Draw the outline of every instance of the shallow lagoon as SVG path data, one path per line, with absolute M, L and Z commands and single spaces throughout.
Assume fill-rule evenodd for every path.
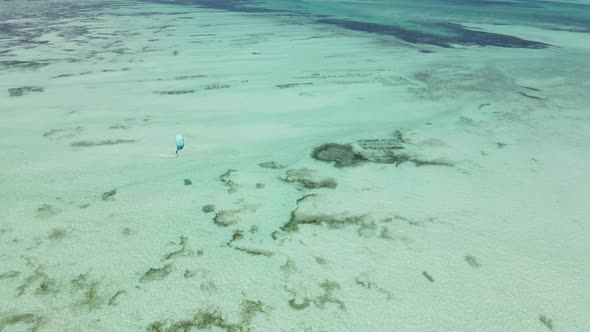
M 119 1 L 4 1 L 0 6 L 0 124 L 2 158 L 0 162 L 0 330 L 77 331 L 167 331 L 207 329 L 233 331 L 447 330 L 588 331 L 590 259 L 588 214 L 590 142 L 588 108 L 590 39 L 587 35 L 589 8 L 584 2 L 496 1 L 425 1 L 417 2 L 195 1 L 137 2 Z M 182 132 L 187 143 L 178 158 L 174 158 L 174 133 Z

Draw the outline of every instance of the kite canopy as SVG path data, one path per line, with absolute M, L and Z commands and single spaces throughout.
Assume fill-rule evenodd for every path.
M 177 133 L 175 138 L 176 142 L 177 151 L 179 151 L 183 149 L 184 145 L 184 139 L 182 135 L 183 134 Z

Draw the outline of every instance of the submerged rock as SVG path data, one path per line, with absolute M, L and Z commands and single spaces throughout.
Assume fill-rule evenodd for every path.
M 106 201 L 113 200 L 114 197 L 117 192 L 117 190 L 116 188 L 109 191 L 103 193 L 101 197 L 102 197 L 102 200 Z
M 207 204 L 202 207 L 202 211 L 205 213 L 210 213 L 215 211 L 215 205 L 211 204 Z
M 354 166 L 368 161 L 363 155 L 353 150 L 353 147 L 349 144 L 345 144 L 327 143 L 315 148 L 312 152 L 311 157 L 317 160 L 327 162 L 333 162 L 335 167 L 341 168 L 343 167 Z
M 273 239 L 277 240 L 288 233 L 295 233 L 299 231 L 301 226 L 306 226 L 325 227 L 325 229 L 340 229 L 350 227 L 357 228 L 357 232 L 361 237 L 374 228 L 375 234 L 368 234 L 375 236 L 382 223 L 390 223 L 393 219 L 387 214 L 370 212 L 370 210 L 354 212 L 342 208 L 340 202 L 331 202 L 325 198 L 329 196 L 322 196 L 318 194 L 309 194 L 299 198 L 296 202 L 296 208 L 291 211 L 289 220 L 281 226 L 279 230 L 272 234 Z
M 423 271 L 422 274 L 428 281 L 432 283 L 434 282 L 434 278 L 426 271 Z
M 139 280 L 141 283 L 145 283 L 153 281 L 158 281 L 162 280 L 168 276 L 172 271 L 173 269 L 171 264 L 167 264 L 160 268 L 151 268 L 146 272 L 144 274 Z
M 233 182 L 232 175 L 238 171 L 231 169 L 227 171 L 219 177 L 220 181 L 224 183 L 227 188 L 228 193 L 235 193 L 238 189 L 238 185 L 234 180 Z
M 31 92 L 43 92 L 44 88 L 43 87 L 35 86 L 23 86 L 25 87 L 9 88 L 8 90 L 10 98 L 11 97 L 23 96 L 25 94 Z
M 270 257 L 274 255 L 274 253 L 273 252 L 261 249 L 250 248 L 241 246 L 234 246 L 232 247 L 236 250 L 241 251 L 253 256 L 263 256 Z
M 475 256 L 469 255 L 465 255 L 467 256 L 464 256 L 465 261 L 471 266 L 475 268 L 477 268 L 481 266 L 481 265 Z
M 314 83 L 310 82 L 306 82 L 302 83 L 295 83 L 279 84 L 274 86 L 281 89 L 293 88 L 294 87 L 306 85 L 311 85 Z
M 223 210 L 218 212 L 215 216 L 213 220 L 216 225 L 223 227 L 225 227 L 236 224 L 241 220 L 239 214 L 242 210 Z
M 332 163 L 335 167 L 339 168 L 355 166 L 366 163 L 392 164 L 396 166 L 408 162 L 413 163 L 416 167 L 425 166 L 453 166 L 453 164 L 444 160 L 430 160 L 422 159 L 408 152 L 403 152 L 406 148 L 402 145 L 407 142 L 400 132 L 395 131 L 392 138 L 384 139 L 366 139 L 357 141 L 356 145 L 346 144 L 327 143 L 315 148 L 310 156 L 317 160 Z
M 553 320 L 542 314 L 541 313 L 538 317 L 539 321 L 550 330 L 552 331 L 554 329 Z
M 202 87 L 204 88 L 202 89 L 209 90 L 223 89 L 231 87 L 231 85 L 223 83 L 217 82 L 209 84 L 208 84 Z
M 8 88 L 9 94 L 12 97 L 19 96 L 23 96 L 24 92 L 22 88 L 10 88 L 9 90 Z
M 329 188 L 332 189 L 338 187 L 335 179 L 330 177 L 324 178 L 319 178 L 317 175 L 317 171 L 310 169 L 304 168 L 299 169 L 294 169 L 286 171 L 286 176 L 282 179 L 286 182 L 293 183 L 299 183 L 303 187 L 309 189 Z
M 269 161 L 271 162 L 264 162 L 257 164 L 261 167 L 264 168 L 277 169 L 281 169 L 285 167 L 285 166 L 278 163 L 274 161 Z

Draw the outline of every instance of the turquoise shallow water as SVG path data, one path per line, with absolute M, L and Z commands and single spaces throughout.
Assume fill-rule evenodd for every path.
M 214 0 L 126 1 L 13 0 L 0 2 L 0 236 L 0 331 L 21 331 L 589 331 L 590 230 L 588 202 L 590 198 L 590 132 L 589 5 L 583 1 L 276 1 Z M 175 133 L 183 133 L 184 147 L 176 157 Z

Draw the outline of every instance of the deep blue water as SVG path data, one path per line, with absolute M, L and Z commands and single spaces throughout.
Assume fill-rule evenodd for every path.
M 393 0 L 371 1 L 366 0 L 352 1 L 323 0 L 319 1 L 294 0 L 164 0 L 160 2 L 195 5 L 228 11 L 309 17 L 312 23 L 334 25 L 342 28 L 396 37 L 406 42 L 450 48 L 452 44 L 536 49 L 551 46 L 536 41 L 526 40 L 512 36 L 485 32 L 467 28 L 464 24 L 473 23 L 482 23 L 502 25 L 511 24 L 519 24 L 558 30 L 569 30 L 590 33 L 590 4 L 583 4 L 542 1 L 521 0 L 517 1 L 489 0 L 427 0 L 413 1 Z

